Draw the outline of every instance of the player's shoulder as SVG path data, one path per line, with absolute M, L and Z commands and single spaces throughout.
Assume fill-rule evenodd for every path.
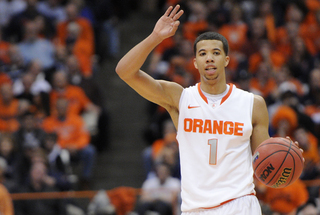
M 254 98 L 254 106 L 260 107 L 264 106 L 262 107 L 266 106 L 266 104 L 265 100 L 262 96 L 255 94 L 253 94 Z

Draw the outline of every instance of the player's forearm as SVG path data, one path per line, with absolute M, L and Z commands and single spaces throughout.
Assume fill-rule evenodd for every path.
M 119 62 L 116 68 L 116 71 L 120 78 L 124 79 L 129 78 L 139 71 L 139 70 L 142 66 L 151 52 L 151 51 L 163 40 L 159 37 L 154 33 L 153 33 L 148 36 L 148 37 L 138 44 L 127 53 Z

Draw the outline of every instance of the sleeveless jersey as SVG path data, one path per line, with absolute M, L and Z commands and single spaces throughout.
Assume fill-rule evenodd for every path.
M 202 209 L 207 209 L 218 206 L 223 203 L 239 197 L 251 194 L 255 194 L 253 180 L 252 154 L 250 143 L 250 139 L 252 132 L 252 114 L 254 95 L 250 93 L 237 88 L 231 84 L 228 92 L 222 99 L 219 105 L 214 107 L 208 103 L 207 99 L 200 89 L 200 82 L 197 85 L 184 89 L 181 95 L 179 106 L 179 117 L 177 134 L 181 163 L 181 193 L 182 201 L 181 210 L 184 212 Z

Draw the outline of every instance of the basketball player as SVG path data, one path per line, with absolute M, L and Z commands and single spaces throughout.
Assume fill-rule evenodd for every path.
M 244 91 L 231 84 L 226 83 L 225 68 L 228 64 L 230 59 L 228 55 L 228 42 L 222 35 L 212 32 L 204 33 L 197 38 L 194 44 L 195 52 L 194 65 L 199 71 L 201 78 L 201 82 L 185 89 L 177 83 L 154 79 L 140 69 L 149 54 L 163 40 L 174 35 L 180 23 L 179 19 L 183 13 L 178 4 L 175 8 L 169 7 L 162 17 L 158 20 L 151 34 L 127 53 L 119 62 L 116 68 L 117 75 L 142 96 L 148 100 L 164 107 L 169 113 L 177 129 L 181 164 L 181 190 L 182 203 L 181 208 L 183 215 L 205 214 L 238 215 L 261 215 L 261 209 L 255 194 L 253 179 L 252 153 L 260 143 L 269 138 L 268 129 L 269 124 L 267 107 L 262 97 Z

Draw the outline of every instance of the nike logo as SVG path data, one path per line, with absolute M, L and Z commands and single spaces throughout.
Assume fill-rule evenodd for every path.
M 199 108 L 201 106 L 194 106 L 188 105 L 188 109 Z

